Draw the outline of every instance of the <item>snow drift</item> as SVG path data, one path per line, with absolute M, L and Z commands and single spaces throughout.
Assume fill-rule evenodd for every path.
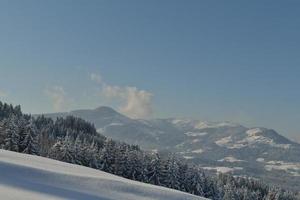
M 81 166 L 61 162 L 46 158 L 7 151 L 0 149 L 0 195 L 2 200 L 14 200 L 18 199 L 27 200 L 37 200 L 44 199 L 59 200 L 63 199 L 84 200 L 161 200 L 204 200 L 204 198 L 199 197 L 178 191 L 166 188 L 151 185 L 133 181 L 106 173 L 101 171 Z

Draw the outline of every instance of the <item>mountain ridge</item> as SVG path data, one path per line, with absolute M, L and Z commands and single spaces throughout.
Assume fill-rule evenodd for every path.
M 120 113 L 111 107 L 107 106 L 100 106 L 94 109 L 83 109 L 73 110 L 69 112 L 47 113 L 37 114 L 33 115 L 36 116 L 43 115 L 52 118 L 60 117 L 64 117 L 70 115 L 72 115 L 80 117 L 84 114 L 87 113 L 91 114 L 89 113 L 97 114 L 102 117 L 105 116 L 116 116 L 121 118 L 124 120 L 129 120 L 133 122 L 141 122 L 148 125 L 153 126 L 153 124 L 148 122 L 154 122 L 158 120 L 161 121 L 167 121 L 172 123 L 175 125 L 182 123 L 185 123 L 185 126 L 188 126 L 192 127 L 196 129 L 216 128 L 217 127 L 221 128 L 222 127 L 242 127 L 246 129 L 259 129 L 272 131 L 274 134 L 278 135 L 292 143 L 296 143 L 299 144 L 298 142 L 294 142 L 290 139 L 282 135 L 281 135 L 273 129 L 259 126 L 260 127 L 246 127 L 241 124 L 229 121 L 203 121 L 195 119 L 181 118 L 176 118 L 172 117 L 168 118 L 164 118 L 142 119 L 133 119 L 127 116 Z M 96 127 L 97 127 L 97 123 L 94 123 Z M 185 127 L 183 126 L 178 127 L 180 128 Z M 85 119 L 85 116 L 81 117 Z M 95 120 L 94 118 L 92 121 Z
M 97 109 L 89 110 L 80 110 L 62 114 L 64 116 L 71 115 L 82 118 L 94 124 L 98 132 L 110 138 L 132 144 L 140 145 L 142 148 L 154 151 L 171 151 L 179 155 L 209 171 L 231 173 L 237 176 L 248 176 L 260 179 L 280 185 L 284 184 L 284 180 L 289 180 L 288 188 L 296 189 L 300 189 L 300 181 L 296 180 L 300 177 L 300 144 L 297 143 L 279 134 L 275 130 L 261 127 L 254 127 L 248 128 L 239 124 L 230 122 L 204 122 L 199 120 L 179 119 L 175 118 L 161 119 L 132 119 L 121 114 L 111 108 L 103 107 L 98 107 Z M 61 115 L 50 114 L 45 116 L 54 118 Z

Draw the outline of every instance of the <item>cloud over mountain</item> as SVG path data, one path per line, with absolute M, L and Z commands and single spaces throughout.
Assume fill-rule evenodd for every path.
M 70 101 L 63 87 L 61 86 L 52 86 L 54 87 L 46 88 L 44 91 L 44 92 L 48 98 L 49 97 L 53 105 L 53 109 L 56 111 L 62 111 L 68 106 L 68 102 Z
M 137 87 L 127 86 L 119 86 L 107 84 L 107 83 L 103 81 L 102 77 L 98 74 L 92 73 L 90 76 L 91 80 L 97 83 L 101 86 L 101 92 L 104 97 L 111 100 L 116 100 L 121 103 L 119 103 L 119 111 L 127 115 L 132 118 L 148 118 L 152 115 L 153 109 L 152 99 L 153 95 L 152 93 L 144 90 L 138 89 Z
M 0 98 L 3 98 L 8 96 L 6 92 L 0 89 Z

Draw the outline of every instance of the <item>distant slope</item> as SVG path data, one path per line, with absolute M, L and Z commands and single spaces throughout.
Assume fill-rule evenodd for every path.
M 41 157 L 0 150 L 0 193 L 1 199 L 10 200 L 22 199 L 23 200 L 46 200 L 51 199 L 60 200 L 64 199 L 85 200 L 173 200 L 202 200 L 202 198 L 174 190 L 133 181 L 129 180 L 93 169 L 61 162 Z
M 248 176 L 258 178 L 277 185 L 298 191 L 300 187 L 300 144 L 293 142 L 282 136 L 272 129 L 260 128 L 248 128 L 235 123 L 225 122 L 205 122 L 198 120 L 179 119 L 173 118 L 167 119 L 135 120 L 125 116 L 108 107 L 98 107 L 100 108 L 89 110 L 78 110 L 67 113 L 60 113 L 46 114 L 47 117 L 53 118 L 71 115 L 82 118 L 94 124 L 99 133 L 116 140 L 123 141 L 132 144 L 139 144 L 143 149 L 156 150 L 166 150 L 175 152 L 208 170 L 229 173 L 239 176 Z

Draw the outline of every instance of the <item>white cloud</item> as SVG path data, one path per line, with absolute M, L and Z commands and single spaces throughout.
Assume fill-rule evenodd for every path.
M 139 90 L 135 87 L 130 87 L 126 86 L 126 87 L 113 86 L 105 85 L 103 88 L 103 93 L 106 97 L 111 98 L 115 98 L 120 99 L 122 103 L 121 104 L 119 108 L 120 111 L 124 114 L 130 116 L 128 117 L 137 118 L 147 118 L 151 116 L 152 114 L 152 97 L 153 95 L 151 93 L 144 90 Z
M 152 108 L 152 100 L 153 94 L 147 91 L 143 90 L 139 90 L 139 89 L 135 87 L 125 86 L 126 87 L 110 85 L 106 83 L 101 79 L 96 78 L 98 77 L 102 78 L 101 77 L 100 75 L 94 74 L 92 79 L 92 75 L 91 78 L 92 80 L 97 82 L 101 85 L 102 89 L 102 95 L 108 99 L 117 100 L 120 102 L 119 109 L 119 111 L 128 116 L 132 118 L 149 118 L 152 114 L 153 109 Z M 100 80 L 102 81 L 97 81 Z
M 152 114 L 152 97 L 153 95 L 149 92 L 143 90 L 139 90 L 135 87 L 127 87 L 123 89 L 127 90 L 126 91 L 126 95 L 125 103 L 120 109 L 123 113 L 134 118 L 147 118 L 151 116 Z
M 5 91 L 1 90 L 0 91 L 0 98 L 4 98 L 8 96 L 8 95 Z
M 45 89 L 45 94 L 51 99 L 53 106 L 54 111 L 64 111 L 69 105 L 70 101 L 63 87 L 59 86 L 53 86 L 53 87 Z
M 103 84 L 102 91 L 103 95 L 108 98 L 113 98 L 120 97 L 124 98 L 124 94 L 125 95 L 121 88 L 122 87 L 117 86 L 113 86 L 105 84 Z
M 96 82 L 97 83 L 101 84 L 102 82 L 102 77 L 98 74 L 92 73 L 91 72 L 90 77 L 91 80 Z

